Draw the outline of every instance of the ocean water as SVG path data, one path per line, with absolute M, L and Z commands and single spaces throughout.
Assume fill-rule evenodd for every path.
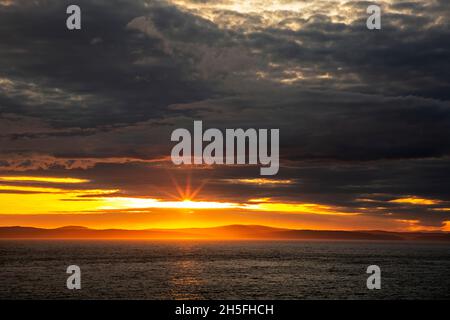
M 442 243 L 377 242 L 271 241 L 241 241 L 219 242 L 193 241 L 59 241 L 1 240 L 0 245 L 0 299 L 435 299 L 450 298 L 450 245 Z M 366 286 L 366 267 L 374 264 L 381 267 L 382 290 L 368 290 Z M 66 285 L 66 267 L 73 264 L 80 266 L 82 290 L 67 290 Z

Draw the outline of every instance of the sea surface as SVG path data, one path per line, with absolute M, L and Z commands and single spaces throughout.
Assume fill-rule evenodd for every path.
M 189 241 L 118 241 L 0 240 L 0 299 L 435 299 L 450 298 L 450 245 L 443 243 L 391 242 L 372 242 L 276 241 L 231 241 L 227 242 Z M 78 265 L 81 269 L 81 290 L 67 290 L 66 285 L 66 268 L 70 265 Z M 381 268 L 382 290 L 368 290 L 366 286 L 367 277 L 366 270 L 369 265 L 377 265 Z

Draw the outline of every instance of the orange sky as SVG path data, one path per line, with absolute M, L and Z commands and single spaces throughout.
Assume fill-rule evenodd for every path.
M 233 224 L 247 224 L 302 229 L 421 231 L 450 231 L 450 93 L 448 48 L 443 40 L 449 37 L 447 6 L 441 0 L 412 1 L 384 0 L 379 3 L 382 14 L 381 29 L 367 28 L 372 16 L 360 1 L 228 0 L 202 1 L 195 0 L 139 1 L 82 1 L 82 30 L 69 30 L 64 20 L 67 8 L 63 2 L 51 0 L 24 1 L 0 0 L 1 39 L 0 70 L 0 226 L 22 225 L 48 228 L 75 225 L 97 228 L 127 228 L 131 229 L 205 227 Z M 202 121 L 202 129 L 216 129 L 224 133 L 228 129 L 279 130 L 279 170 L 276 176 L 261 176 L 260 165 L 176 165 L 171 161 L 172 133 L 182 127 L 196 136 L 195 121 Z M 201 143 L 193 143 L 193 150 L 214 143 L 204 136 Z
M 211 199 L 197 198 L 201 190 L 191 190 L 191 185 L 181 188 L 176 184 L 172 193 L 178 195 L 171 199 L 159 199 L 150 197 L 133 197 L 120 195 L 120 189 L 107 189 L 89 188 L 89 180 L 70 177 L 0 176 L 0 226 L 18 225 L 51 228 L 69 225 L 77 225 L 100 229 L 111 228 L 133 229 L 207 227 L 234 224 L 253 224 L 296 229 L 328 229 L 351 230 L 377 229 L 401 231 L 436 230 L 422 227 L 418 221 L 406 219 L 388 219 L 384 216 L 378 217 L 365 214 L 366 208 L 361 207 L 353 211 L 343 208 L 316 203 L 281 202 L 267 198 L 257 198 L 249 199 L 245 202 L 233 202 Z M 418 206 L 437 205 L 439 200 L 404 197 L 389 202 Z M 290 180 L 246 179 L 249 181 L 236 181 L 236 183 L 248 183 L 260 185 L 270 184 L 272 185 L 289 184 Z M 441 230 L 450 231 L 448 222 Z M 372 201 L 368 199 L 359 199 L 362 203 Z

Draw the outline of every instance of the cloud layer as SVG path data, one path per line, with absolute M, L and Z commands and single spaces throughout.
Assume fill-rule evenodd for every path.
M 382 31 L 369 31 L 366 27 L 368 1 L 279 1 L 185 0 L 161 1 L 77 1 L 82 10 L 82 30 L 74 32 L 65 28 L 67 1 L 0 1 L 0 171 L 2 175 L 27 174 L 89 178 L 89 189 L 120 189 L 125 196 L 165 198 L 173 185 L 167 173 L 182 181 L 187 173 L 169 163 L 171 130 L 182 127 L 191 128 L 193 120 L 203 120 L 204 126 L 222 128 L 281 128 L 281 167 L 278 179 L 293 181 L 286 185 L 233 183 L 256 177 L 258 168 L 241 167 L 190 168 L 194 185 L 207 183 L 197 197 L 242 203 L 259 197 L 285 203 L 310 203 L 356 213 L 363 218 L 400 224 L 407 228 L 443 228 L 450 219 L 450 138 L 450 4 L 446 0 L 376 1 L 382 8 Z M 336 227 L 351 228 L 353 224 L 335 218 Z M 295 222 L 299 225 L 308 218 L 300 215 Z M 399 199 L 420 199 L 424 201 L 397 201 Z

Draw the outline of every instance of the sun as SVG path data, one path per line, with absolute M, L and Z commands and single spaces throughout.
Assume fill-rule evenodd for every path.
M 169 193 L 168 194 L 171 198 L 175 199 L 181 202 L 193 202 L 196 197 L 201 191 L 208 182 L 206 179 L 201 181 L 201 182 L 194 190 L 192 187 L 192 173 L 189 169 L 186 176 L 186 180 L 184 188 L 181 187 L 177 179 L 173 175 L 169 173 L 169 176 L 173 184 L 177 194 L 173 194 Z

